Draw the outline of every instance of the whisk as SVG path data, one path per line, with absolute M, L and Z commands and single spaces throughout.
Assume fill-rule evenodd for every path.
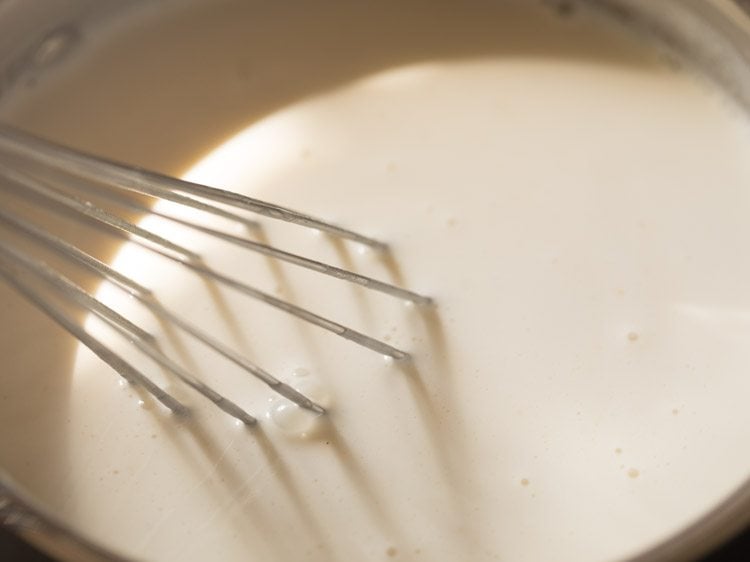
M 176 242 L 139 226 L 107 208 L 93 203 L 83 196 L 96 185 L 96 196 L 105 198 L 120 208 L 143 213 L 151 213 L 255 252 L 424 306 L 432 304 L 431 298 L 391 284 L 280 249 L 247 236 L 237 236 L 153 209 L 133 196 L 138 195 L 165 200 L 244 225 L 256 226 L 242 211 L 320 231 L 364 245 L 380 252 L 388 252 L 388 246 L 382 242 L 328 222 L 282 207 L 229 191 L 186 181 L 86 154 L 36 137 L 0 124 L 0 189 L 40 203 L 53 211 L 92 221 L 100 226 L 116 231 L 186 269 L 241 292 L 281 311 L 398 361 L 408 361 L 411 356 L 407 352 L 259 289 L 207 266 L 196 253 Z M 230 415 L 250 426 L 258 421 L 230 399 L 218 393 L 161 351 L 154 336 L 96 298 L 79 285 L 6 236 L 0 239 L 0 277 L 71 334 L 130 383 L 137 384 L 174 413 L 187 413 L 185 406 L 82 325 L 59 301 L 71 303 L 97 316 L 125 337 L 140 351 Z M 326 413 L 323 407 L 159 302 L 149 288 L 120 272 L 61 237 L 19 214 L 0 209 L 0 224 L 27 242 L 46 248 L 64 259 L 126 291 L 159 318 L 182 330 L 301 407 L 319 414 Z

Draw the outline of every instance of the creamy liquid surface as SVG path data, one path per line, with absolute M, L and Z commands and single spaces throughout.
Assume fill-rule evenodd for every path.
M 261 258 L 156 218 L 142 223 L 198 251 L 211 267 L 405 349 L 416 357 L 411 369 L 187 273 L 135 245 L 121 249 L 114 266 L 155 290 L 161 302 L 330 408 L 325 421 L 299 416 L 261 384 L 176 331 L 171 333 L 114 288 L 103 285 L 98 295 L 155 333 L 170 354 L 261 419 L 258 427 L 247 429 L 165 375 L 91 318 L 87 324 L 194 409 L 193 421 L 181 422 L 113 374 L 84 348 L 77 355 L 64 419 L 65 461 L 48 467 L 42 450 L 29 447 L 13 462 L 32 466 L 55 490 L 36 490 L 69 523 L 125 554 L 147 560 L 603 560 L 629 556 L 680 529 L 713 505 L 747 477 L 750 415 L 747 410 L 750 259 L 741 241 L 750 238 L 748 132 L 746 119 L 712 88 L 596 18 L 567 20 L 531 10 L 481 8 L 475 18 L 492 21 L 497 34 L 543 37 L 551 52 L 427 58 L 371 72 L 267 112 L 186 172 L 190 180 L 227 187 L 341 223 L 392 244 L 395 267 L 370 251 L 304 229 L 263 220 L 265 238 L 277 246 L 398 283 L 436 298 L 434 313 L 330 279 Z M 44 128 L 29 116 L 42 95 L 15 110 L 16 121 Z M 211 224 L 241 235 L 244 229 L 216 222 Z

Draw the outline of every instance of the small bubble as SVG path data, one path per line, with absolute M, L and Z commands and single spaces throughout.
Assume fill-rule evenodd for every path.
M 308 433 L 314 428 L 319 415 L 315 414 L 303 409 L 297 405 L 284 401 L 278 401 L 269 409 L 266 415 L 278 427 L 286 434 L 303 438 L 308 436 Z
M 405 300 L 403 304 L 406 309 L 413 309 L 415 308 L 415 304 L 413 301 L 409 300 Z
M 394 358 L 390 356 L 386 355 L 384 355 L 383 358 L 384 363 L 388 366 L 389 366 L 393 365 L 394 361 Z
M 297 368 L 292 371 L 293 376 L 298 377 L 305 377 L 310 375 L 310 371 L 308 369 L 304 368 Z
M 635 468 L 630 468 L 627 472 L 628 477 L 632 479 L 638 478 L 640 474 L 639 470 Z
M 148 410 L 152 410 L 156 406 L 156 402 L 147 395 L 144 399 L 138 400 L 138 406 L 143 409 Z M 186 413 L 188 409 L 187 407 L 183 407 L 184 413 Z M 177 413 L 179 412 L 174 412 Z
M 128 384 L 129 384 L 127 380 L 123 378 L 120 378 L 118 381 L 118 385 L 120 388 L 124 388 L 128 386 Z
M 373 248 L 365 244 L 358 244 L 356 247 L 356 253 L 361 256 L 367 256 L 372 254 L 373 252 Z
M 628 341 L 634 342 L 638 340 L 639 338 L 639 334 L 636 332 L 632 332 L 632 331 L 627 334 Z
M 522 480 L 521 478 L 520 484 L 523 486 L 528 486 L 530 483 L 529 479 L 525 478 L 523 478 Z
M 269 419 L 286 434 L 302 438 L 310 437 L 320 429 L 319 419 L 321 414 L 314 413 L 286 400 L 277 397 L 271 400 L 265 415 Z M 293 387 L 311 399 L 325 407 L 330 403 L 328 394 L 317 379 L 309 375 L 307 369 L 296 369 L 302 372 L 295 381 Z
M 325 406 L 330 404 L 330 396 L 328 391 L 318 378 L 308 373 L 306 375 L 297 377 L 291 382 L 294 389 L 300 392 L 321 405 Z

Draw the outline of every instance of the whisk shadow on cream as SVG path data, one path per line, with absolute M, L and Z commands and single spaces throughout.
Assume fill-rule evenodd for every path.
M 281 482 L 282 487 L 288 498 L 294 505 L 297 514 L 312 537 L 320 537 L 335 536 L 335 529 L 324 530 L 319 523 L 319 519 L 309 503 L 302 496 L 293 476 L 289 470 L 285 461 L 263 431 L 256 431 L 255 436 L 258 445 L 265 456 L 266 461 L 273 471 L 274 475 Z M 327 540 L 320 540 L 319 547 L 328 558 L 332 559 L 333 555 Z
M 435 464 L 440 469 L 454 512 L 460 514 L 461 520 L 468 521 L 472 517 L 461 498 L 470 496 L 466 489 L 472 485 L 468 477 L 464 451 L 465 434 L 454 430 L 458 427 L 466 427 L 459 418 L 461 409 L 455 402 L 455 367 L 451 360 L 450 353 L 439 312 L 436 307 L 421 307 L 416 328 L 422 327 L 429 341 L 429 349 L 440 356 L 440 360 L 432 361 L 427 369 L 419 368 L 419 360 L 398 363 L 398 369 L 403 376 L 421 420 L 424 433 L 430 441 Z M 468 534 L 466 542 L 467 556 L 480 542 L 472 535 L 473 526 L 466 526 Z M 453 425 L 453 431 L 441 431 L 441 422 Z M 440 395 L 442 402 L 440 407 L 434 400 L 433 395 Z M 444 410 L 439 416 L 437 411 L 439 407 Z
M 219 447 L 210 434 L 204 429 L 200 420 L 189 416 L 185 418 L 177 418 L 173 415 L 160 412 L 156 416 L 161 431 L 160 436 L 164 438 L 181 453 L 185 467 L 193 471 L 196 477 L 196 489 L 201 486 L 210 485 L 213 493 L 218 494 L 221 499 L 217 504 L 223 509 L 228 509 L 232 506 L 241 505 L 245 518 L 228 518 L 236 527 L 238 540 L 244 541 L 250 526 L 260 537 L 268 536 L 267 546 L 280 549 L 284 543 L 272 540 L 274 524 L 272 511 L 259 502 L 247 501 L 247 493 L 255 481 L 244 472 L 237 469 L 227 456 L 229 446 Z M 258 448 L 266 455 L 272 457 L 272 447 L 260 430 L 255 429 L 238 428 L 239 434 L 236 438 L 249 440 L 258 444 Z M 174 508 L 165 511 L 161 519 L 152 522 L 151 531 L 138 546 L 139 550 L 145 549 L 170 518 L 179 518 L 180 514 Z M 206 524 L 210 523 L 218 510 L 214 513 L 207 513 L 205 519 Z M 210 460 L 210 468 L 207 472 L 201 460 Z M 191 447 L 188 440 L 198 447 L 201 455 L 197 458 L 195 448 Z M 179 546 L 176 552 L 172 552 L 173 557 L 179 555 Z
M 294 511 L 275 510 L 273 506 L 254 500 L 254 483 L 228 459 L 226 448 L 222 450 L 202 427 L 198 419 L 187 419 L 178 424 L 163 416 L 160 421 L 171 443 L 175 443 L 182 450 L 186 463 L 193 467 L 202 482 L 211 481 L 219 484 L 225 496 L 218 509 L 225 513 L 237 512 L 243 516 L 229 518 L 237 528 L 237 535 L 242 541 L 248 533 L 262 537 L 269 550 L 279 556 L 289 555 L 285 546 L 288 539 L 296 540 L 313 537 L 318 550 L 333 561 L 333 554 L 326 537 L 335 537 L 337 529 L 323 529 L 319 522 L 322 518 L 316 512 L 315 506 L 302 496 L 301 490 L 281 453 L 260 427 L 242 430 L 239 439 L 247 440 L 254 447 L 238 449 L 248 455 L 249 463 L 245 463 L 242 458 L 238 459 L 239 466 L 257 466 L 258 457 L 254 453 L 260 452 L 264 470 L 272 474 L 276 488 L 279 492 L 274 501 L 280 503 L 286 500 L 293 505 Z M 349 450 L 337 436 L 329 423 L 325 434 L 331 446 L 332 454 L 336 454 L 356 484 L 358 490 L 366 490 L 367 480 L 358 472 L 362 468 L 355 465 Z M 277 513 L 294 513 L 293 532 L 285 539 L 276 535 L 280 526 Z M 211 473 L 203 472 L 192 451 L 184 441 L 185 434 L 198 445 L 203 457 L 212 461 Z M 382 512 L 376 523 L 392 536 L 398 535 Z M 157 534 L 162 521 L 154 523 L 152 535 Z M 181 552 L 179 548 L 170 554 L 174 559 L 179 558 Z M 206 514 L 206 524 L 210 524 L 213 513 Z M 141 547 L 145 547 L 150 537 L 146 537 Z M 250 541 L 251 545 L 257 548 L 257 542 Z M 379 504 L 370 502 L 369 508 Z M 287 527 L 293 522 L 285 521 Z M 378 497 L 371 493 L 371 498 Z
M 364 326 L 371 330 L 375 330 L 379 327 L 374 323 L 372 294 L 366 288 L 352 284 L 347 284 L 356 301 L 358 308 L 358 318 Z M 406 286 L 399 264 L 393 252 L 389 247 L 384 250 L 368 250 L 383 267 L 385 275 L 385 280 L 397 286 L 402 287 Z M 357 272 L 359 268 L 352 256 L 351 248 L 347 243 L 339 238 L 328 236 L 327 241 L 335 251 L 338 267 L 351 271 Z
M 342 434 L 336 429 L 335 422 L 330 417 L 323 421 L 323 426 L 320 430 L 319 439 L 324 439 L 332 454 L 335 455 L 338 466 L 342 469 L 354 493 L 350 494 L 350 500 L 356 501 L 364 512 L 369 513 L 373 521 L 385 536 L 388 536 L 398 544 L 404 544 L 403 534 L 395 522 L 397 520 L 388 512 L 390 503 L 397 499 L 388 494 L 386 489 L 377 486 L 373 480 L 369 478 L 367 468 L 358 461 Z

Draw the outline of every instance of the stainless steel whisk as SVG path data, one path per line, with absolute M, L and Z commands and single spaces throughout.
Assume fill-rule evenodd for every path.
M 154 210 L 133 198 L 134 194 L 167 200 L 225 219 L 252 226 L 257 224 L 238 212 L 243 211 L 313 229 L 362 244 L 381 252 L 389 251 L 385 243 L 304 214 L 236 193 L 178 179 L 93 156 L 42 139 L 0 124 L 0 189 L 41 202 L 51 210 L 88 218 L 101 226 L 118 231 L 152 251 L 194 272 L 388 357 L 401 361 L 411 359 L 407 352 L 258 289 L 206 266 L 199 255 L 177 243 L 141 227 L 80 196 L 94 185 L 101 187 L 96 193 L 123 208 L 144 213 L 152 213 L 255 252 L 421 305 L 431 305 L 430 298 L 397 286 L 279 249 L 251 238 L 233 235 Z M 187 408 L 142 372 L 88 331 L 50 296 L 50 291 L 63 301 L 73 303 L 94 314 L 130 340 L 136 348 L 229 414 L 247 425 L 256 423 L 256 419 L 228 398 L 218 393 L 159 350 L 153 336 L 93 296 L 69 278 L 8 239 L 0 238 L 0 277 L 92 351 L 126 380 L 141 387 L 172 411 L 183 414 Z M 25 240 L 45 248 L 129 293 L 162 320 L 168 321 L 268 385 L 271 389 L 302 407 L 317 413 L 325 413 L 324 408 L 254 363 L 161 304 L 151 290 L 50 231 L 15 213 L 0 209 L 0 224 Z

